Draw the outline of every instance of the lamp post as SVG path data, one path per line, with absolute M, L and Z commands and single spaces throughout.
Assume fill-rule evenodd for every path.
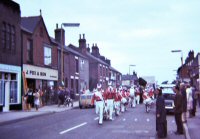
M 129 76 L 130 74 L 130 67 L 133 67 L 137 65 L 129 65 Z
M 182 50 L 171 50 L 172 53 L 181 53 L 181 76 L 182 82 L 183 80 L 183 76 L 182 78 L 183 74 L 182 73 L 183 73 L 182 69 L 183 71 L 182 67 L 183 69 L 183 54 Z
M 62 23 L 61 26 L 61 81 L 63 85 L 64 83 L 64 53 L 63 55 L 64 48 L 64 44 L 65 46 L 62 32 L 62 27 L 79 27 L 80 25 L 80 23 Z

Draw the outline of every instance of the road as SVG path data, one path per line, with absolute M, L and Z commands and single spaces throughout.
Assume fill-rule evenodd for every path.
M 156 139 L 155 124 L 155 109 L 152 109 L 149 114 L 145 112 L 144 105 L 139 105 L 135 108 L 130 108 L 124 113 L 117 117 L 114 117 L 114 121 L 104 121 L 103 125 L 98 125 L 98 116 L 95 114 L 94 109 L 82 109 L 76 108 L 71 110 L 33 118 L 1 126 L 0 127 L 0 139 L 45 139 L 96 139 L 152 139 Z M 168 138 L 174 138 L 173 131 L 175 131 L 175 124 L 173 115 L 167 115 L 168 125 Z M 182 136 L 175 137 L 180 139 L 185 138 Z

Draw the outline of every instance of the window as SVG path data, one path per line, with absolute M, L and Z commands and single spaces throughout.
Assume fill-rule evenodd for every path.
M 44 48 L 44 64 L 48 66 L 50 66 L 52 63 L 52 49 L 47 45 L 45 45 Z
M 14 50 L 15 50 L 16 46 L 14 45 L 16 45 L 15 38 L 15 27 L 13 26 L 11 26 L 11 49 Z
M 79 84 L 79 80 L 77 78 L 76 80 L 76 92 L 79 92 L 79 87 L 78 89 Z
M 79 66 L 78 59 L 75 59 L 76 69 L 76 73 L 79 73 Z
M 68 78 L 66 76 L 65 81 L 65 87 L 68 88 Z
M 74 81 L 75 80 L 71 79 L 71 89 L 74 89 Z
M 17 81 L 11 81 L 10 84 L 10 103 L 17 103 Z
M 5 85 L 5 82 L 4 81 L 0 79 L 0 105 L 3 105 L 4 101 L 4 97 L 5 87 L 4 89 Z
M 1 34 L 2 38 L 2 48 L 5 49 L 6 47 L 6 23 L 3 23 L 2 30 L 2 36 Z
M 32 63 L 33 61 L 33 45 L 32 40 L 28 40 L 27 43 L 27 61 L 28 63 Z
M 11 28 L 10 24 L 6 24 L 6 47 L 9 51 L 11 48 Z
M 100 76 L 102 76 L 102 67 L 100 65 Z

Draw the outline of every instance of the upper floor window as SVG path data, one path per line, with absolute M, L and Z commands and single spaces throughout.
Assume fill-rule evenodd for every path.
M 33 44 L 32 40 L 28 40 L 27 43 L 27 61 L 28 63 L 32 63 L 33 61 Z
M 15 40 L 16 36 L 15 38 L 16 33 L 15 28 L 14 26 L 11 26 L 11 49 L 14 50 L 15 50 L 16 41 Z
M 75 57 L 76 70 L 76 73 L 79 73 L 79 65 L 78 58 Z
M 6 47 L 6 23 L 4 21 L 3 23 L 1 36 L 2 40 L 1 38 L 2 42 L 2 46 L 4 50 Z
M 1 30 L 1 38 L 2 48 L 5 49 L 9 50 L 14 51 L 16 47 L 16 33 L 15 26 L 9 24 L 5 22 L 3 22 Z
M 46 44 L 45 43 L 44 50 L 44 64 L 48 66 L 50 66 L 52 63 L 52 48 L 49 47 L 51 46 L 49 46 Z

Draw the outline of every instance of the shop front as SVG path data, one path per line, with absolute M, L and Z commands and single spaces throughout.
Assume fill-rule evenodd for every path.
M 27 86 L 28 88 L 33 90 L 34 92 L 37 88 L 38 89 L 42 90 L 43 94 L 41 97 L 42 97 L 42 104 L 45 105 L 52 104 L 56 103 L 57 99 L 57 88 L 58 74 L 58 70 L 47 68 L 30 65 L 24 64 L 23 67 L 23 72 L 25 73 L 26 83 L 27 81 Z
M 21 67 L 19 66 L 8 65 L 4 64 L 0 64 L 0 111 L 7 112 L 10 110 L 17 110 L 22 109 L 21 102 Z

